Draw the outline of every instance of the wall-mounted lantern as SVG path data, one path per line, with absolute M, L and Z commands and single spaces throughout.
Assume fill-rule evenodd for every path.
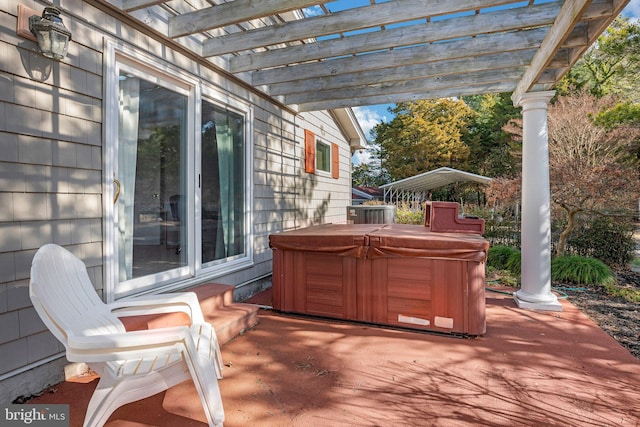
M 34 15 L 29 17 L 29 29 L 37 39 L 38 47 L 43 55 L 54 59 L 61 60 L 66 56 L 69 42 L 71 39 L 71 33 L 64 25 L 58 8 L 54 7 L 45 7 L 41 16 Z

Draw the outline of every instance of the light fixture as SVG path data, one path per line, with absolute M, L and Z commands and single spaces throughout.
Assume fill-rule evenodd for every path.
M 54 7 L 45 7 L 41 16 L 34 15 L 29 17 L 29 29 L 37 39 L 38 46 L 42 54 L 47 57 L 59 60 L 63 59 L 67 55 L 68 44 L 71 39 L 71 33 L 64 25 L 58 8 Z

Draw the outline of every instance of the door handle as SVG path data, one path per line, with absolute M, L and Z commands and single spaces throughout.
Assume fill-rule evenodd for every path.
M 121 184 L 119 180 L 114 178 L 113 182 L 116 184 L 116 192 L 114 197 L 113 204 L 115 205 L 119 197 L 121 188 Z

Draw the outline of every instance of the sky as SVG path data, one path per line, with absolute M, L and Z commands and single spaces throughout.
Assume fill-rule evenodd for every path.
M 393 115 L 387 111 L 394 104 L 385 104 L 383 105 L 378 105 L 362 107 L 354 107 L 353 110 L 364 133 L 368 140 L 371 140 L 370 133 L 371 129 L 377 124 L 384 121 L 387 122 L 392 121 Z M 623 15 L 627 16 L 633 19 L 640 19 L 640 0 L 631 0 L 623 11 Z M 352 160 L 355 165 L 368 161 L 368 153 L 355 152 Z

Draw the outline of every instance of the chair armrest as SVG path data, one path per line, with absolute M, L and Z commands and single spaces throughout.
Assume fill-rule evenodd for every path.
M 110 311 L 118 317 L 178 312 L 183 312 L 190 316 L 192 323 L 203 323 L 204 319 L 199 302 L 196 294 L 192 292 L 184 292 L 180 293 L 172 293 L 156 295 L 145 295 L 116 301 L 107 305 Z
M 68 336 L 67 357 L 70 361 L 101 362 L 124 360 L 133 358 L 154 357 L 179 352 L 193 341 L 187 326 L 178 326 L 159 329 L 90 336 Z

